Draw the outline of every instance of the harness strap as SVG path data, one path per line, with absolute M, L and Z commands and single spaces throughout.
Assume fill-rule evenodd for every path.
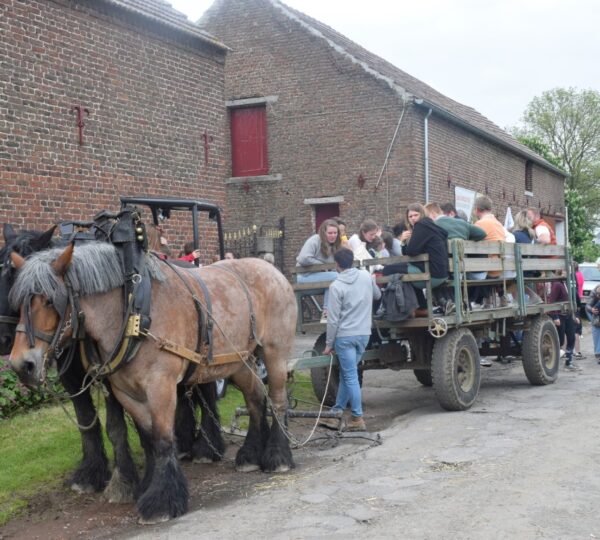
M 208 362 L 206 356 L 180 345 L 167 339 L 156 337 L 149 332 L 145 334 L 156 342 L 159 349 L 164 350 L 180 357 L 188 360 L 195 365 L 200 365 L 206 367 L 210 367 L 245 361 L 250 357 L 250 351 L 243 351 L 214 355 L 212 361 Z
M 182 282 L 192 297 L 198 317 L 198 333 L 195 353 L 201 353 L 203 344 L 207 345 L 207 357 L 209 365 L 212 361 L 213 353 L 213 347 L 212 330 L 213 326 L 212 313 L 212 305 L 210 295 L 205 283 L 199 277 L 193 274 L 201 288 L 205 298 L 206 306 L 203 305 L 182 273 L 180 273 L 176 266 L 166 259 L 161 259 L 158 255 L 153 253 L 157 258 L 169 266 L 169 267 L 177 276 Z M 195 371 L 197 364 L 192 361 L 187 368 L 182 381 L 185 384 L 192 376 Z
M 3 316 L 0 315 L 0 323 L 12 324 L 13 325 L 18 325 L 19 321 L 19 317 Z
M 49 334 L 33 329 L 32 328 L 32 333 L 34 337 L 50 344 L 55 336 L 53 334 Z M 24 324 L 17 324 L 16 331 L 23 333 L 28 333 Z
M 258 344 L 256 345 L 263 346 L 257 336 L 256 327 L 256 319 L 255 314 L 253 309 L 253 305 L 251 297 L 250 292 L 245 282 L 237 271 L 224 265 L 217 264 L 215 265 L 211 265 L 207 267 L 208 269 L 213 268 L 227 271 L 228 272 L 235 277 L 241 286 L 246 296 L 249 308 L 250 320 L 250 330 L 251 338 Z

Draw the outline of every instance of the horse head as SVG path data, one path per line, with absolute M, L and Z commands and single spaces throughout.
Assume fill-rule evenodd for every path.
M 70 305 L 66 299 L 64 278 L 72 259 L 74 245 L 70 244 L 64 251 L 47 266 L 46 275 L 39 271 L 35 276 L 37 281 L 28 291 L 20 304 L 20 318 L 9 360 L 11 366 L 23 383 L 29 386 L 38 386 L 45 381 L 47 366 L 51 355 L 69 339 L 71 335 L 61 323 L 69 320 Z M 28 262 L 16 252 L 12 252 L 10 256 L 13 265 L 17 270 L 25 272 Z M 14 305 L 14 295 L 25 290 L 19 286 L 19 276 L 10 297 Z M 45 292 L 33 292 L 37 289 Z
M 42 233 L 34 231 L 22 231 L 17 233 L 10 224 L 3 224 L 4 245 L 0 251 L 0 356 L 9 354 L 13 343 L 18 316 L 18 312 L 11 308 L 8 299 L 10 289 L 14 283 L 16 271 L 10 257 L 11 253 L 15 252 L 25 257 L 34 252 L 46 249 L 50 246 L 55 226 Z

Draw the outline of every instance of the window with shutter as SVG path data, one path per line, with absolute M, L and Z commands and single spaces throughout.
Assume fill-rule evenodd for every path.
M 233 177 L 256 176 L 268 174 L 269 170 L 268 166 L 266 109 L 265 105 L 256 107 L 231 108 L 231 137 L 232 159 L 232 173 Z
M 525 177 L 525 191 L 531 193 L 533 192 L 533 162 L 529 161 L 526 162 Z

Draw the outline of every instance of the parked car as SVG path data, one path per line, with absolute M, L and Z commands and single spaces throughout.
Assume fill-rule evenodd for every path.
M 583 296 L 581 300 L 584 304 L 589 301 L 589 297 L 594 288 L 598 285 L 600 285 L 600 269 L 598 263 L 582 263 L 579 265 L 579 269 L 582 273 L 584 277 Z

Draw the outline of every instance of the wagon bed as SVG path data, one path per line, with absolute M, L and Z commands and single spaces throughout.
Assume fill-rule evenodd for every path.
M 448 242 L 450 279 L 443 286 L 453 294 L 455 311 L 449 315 L 435 313 L 427 255 L 394 257 L 356 262 L 356 266 L 364 267 L 401 262 L 423 262 L 424 273 L 403 275 L 403 281 L 424 281 L 428 315 L 397 322 L 374 319 L 371 340 L 362 358 L 360 369 L 411 369 L 422 384 L 433 387 L 440 404 L 448 410 L 463 410 L 469 408 L 476 399 L 480 383 L 480 356 L 521 356 L 527 378 L 534 385 L 550 384 L 557 379 L 560 359 L 558 336 L 554 323 L 548 316 L 549 312 L 574 313 L 574 278 L 569 250 L 565 247 L 494 242 L 473 242 L 454 239 Z M 324 349 L 326 325 L 308 317 L 307 301 L 314 302 L 314 297 L 323 293 L 329 282 L 293 283 L 298 309 L 298 332 L 319 334 L 312 357 L 293 359 L 289 365 L 290 369 L 310 369 L 315 393 L 328 404 L 333 405 L 337 389 L 337 359 L 318 354 Z M 468 289 L 478 285 L 494 286 L 506 295 L 512 290 L 514 298 L 512 305 L 473 310 L 468 300 Z M 529 303 L 526 295 L 540 283 L 547 283 L 559 280 L 564 281 L 569 291 L 569 302 L 549 303 L 544 293 L 540 303 Z M 513 272 L 515 277 L 480 280 L 466 280 L 467 272 Z M 309 273 L 336 269 L 334 264 L 295 268 L 293 273 Z M 565 270 L 564 278 L 546 274 L 556 270 Z M 377 277 L 377 283 L 386 284 L 392 277 Z M 531 277 L 530 272 L 540 273 L 539 277 Z M 334 372 L 328 377 L 329 368 Z

